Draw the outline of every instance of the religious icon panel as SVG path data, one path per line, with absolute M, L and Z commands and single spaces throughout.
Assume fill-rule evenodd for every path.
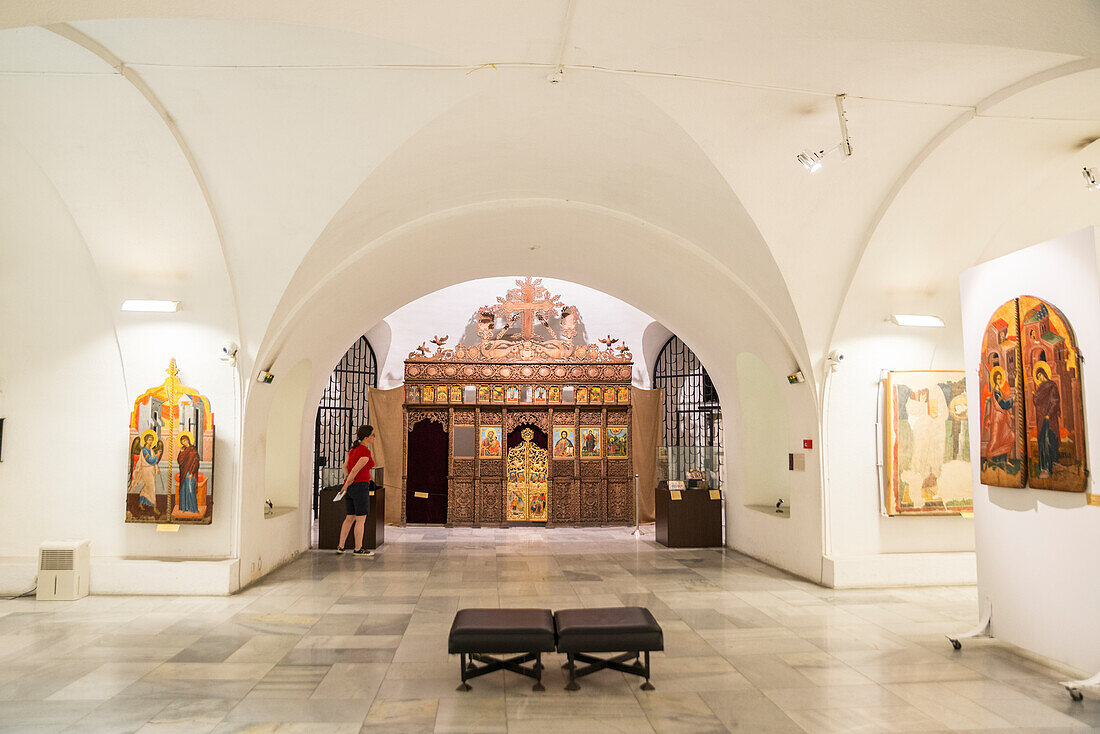
M 562 401 L 562 391 L 561 386 L 553 385 L 548 388 L 548 402 L 552 404 L 560 404 Z
M 606 403 L 612 404 L 616 402 L 616 397 L 617 393 L 616 388 L 608 386 L 604 388 L 603 395 L 605 404 Z
M 167 371 L 169 376 L 162 385 L 147 390 L 136 400 L 131 416 L 126 505 L 126 522 L 140 523 L 209 524 L 212 520 L 214 434 L 213 413 L 208 399 L 193 388 L 184 386 L 178 378 L 175 360 L 171 359 Z
M 506 389 L 506 393 L 505 402 L 513 404 L 520 402 L 520 390 L 518 386 L 508 386 Z
M 589 388 L 585 386 L 577 386 L 575 394 L 575 402 L 578 404 L 587 404 L 589 401 Z
M 602 458 L 601 443 L 601 429 L 598 427 L 580 427 L 580 459 L 597 459 Z
M 624 459 L 629 457 L 629 430 L 628 426 L 614 426 L 608 425 L 606 433 L 606 454 L 608 459 Z
M 1020 296 L 1019 301 L 1023 361 L 1023 376 L 1029 485 L 1034 488 L 1078 492 L 1084 491 L 1088 482 L 1084 449 L 1084 419 L 1078 350 L 1071 326 L 1062 313 L 1051 304 L 1033 296 Z
M 435 397 L 436 387 L 432 385 L 423 385 L 421 393 L 423 403 L 431 403 L 435 402 Z
M 898 371 L 890 373 L 887 384 L 888 433 L 887 438 L 887 513 L 891 515 L 943 515 L 974 511 L 971 475 L 967 403 L 965 388 L 965 373 L 961 371 Z
M 547 482 L 548 470 L 547 451 L 533 443 L 534 431 L 529 428 L 524 428 L 521 433 L 522 443 L 508 450 L 507 470 L 508 474 L 506 508 L 508 520 L 519 521 L 546 522 L 548 517 L 547 494 Z
M 532 402 L 539 403 L 547 403 L 547 391 L 546 386 L 538 385 L 533 388 L 533 395 Z
M 491 387 L 492 397 L 491 402 L 495 404 L 504 403 L 505 391 L 503 385 L 495 385 Z
M 488 386 L 482 385 L 478 387 L 478 403 L 490 403 L 490 387 Z
M 501 433 L 499 428 L 482 426 L 480 429 L 479 452 L 479 457 L 483 459 L 498 459 L 502 457 Z
M 435 397 L 435 401 L 438 405 L 438 403 L 448 403 L 448 387 L 444 385 L 437 386 Z
M 417 385 L 406 385 L 406 402 L 415 404 L 420 402 L 421 398 L 421 388 Z
M 980 452 L 980 480 L 985 485 L 1008 487 L 1024 487 L 1027 482 L 1024 437 L 1024 402 L 1019 332 L 1018 302 L 1014 299 L 998 307 L 987 325 L 983 337 L 981 362 L 979 373 L 981 435 Z
M 449 399 L 451 403 L 463 403 L 463 394 L 462 387 L 457 385 L 453 385 L 449 387 Z
M 572 426 L 555 426 L 554 431 L 554 438 L 553 455 L 555 459 L 573 459 L 575 456 L 575 428 Z
M 617 402 L 620 404 L 626 404 L 630 402 L 630 388 L 626 386 L 621 386 L 617 388 Z

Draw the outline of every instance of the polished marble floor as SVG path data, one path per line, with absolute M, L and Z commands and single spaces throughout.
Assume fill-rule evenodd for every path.
M 1055 683 L 1065 675 L 1022 658 L 995 641 L 976 642 L 955 653 L 942 635 L 974 626 L 976 603 L 973 587 L 838 591 L 820 588 L 729 550 L 670 550 L 630 536 L 628 529 L 485 529 L 387 528 L 388 543 L 372 559 L 312 551 L 234 597 L 91 597 L 75 602 L 0 601 L 0 732 L 386 732 L 663 732 L 1062 731 L 1100 726 L 1100 695 L 1074 704 Z M 529 679 L 501 671 L 475 680 L 470 693 L 458 693 L 458 659 L 446 655 L 446 637 L 454 612 L 461 607 L 532 606 L 552 608 L 625 605 L 648 606 L 664 627 L 666 653 L 654 655 L 654 692 L 640 692 L 638 679 L 607 670 L 581 680 L 582 690 L 567 693 L 559 666 L 547 667 L 547 692 L 532 693 Z

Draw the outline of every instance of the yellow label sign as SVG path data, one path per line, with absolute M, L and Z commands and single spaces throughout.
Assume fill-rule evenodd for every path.
M 670 492 L 671 500 L 677 501 L 682 499 L 681 492 L 676 490 Z
M 158 524 L 156 528 L 157 532 L 178 532 L 180 525 L 176 524 Z
M 711 500 L 721 500 L 721 490 L 711 489 L 709 492 L 709 496 Z
M 414 498 L 421 498 L 425 499 L 429 497 L 429 494 L 425 492 L 414 492 Z

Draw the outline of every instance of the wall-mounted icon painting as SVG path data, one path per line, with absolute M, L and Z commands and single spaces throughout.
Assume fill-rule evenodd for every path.
M 621 386 L 617 388 L 617 402 L 620 404 L 626 404 L 630 402 L 630 388 L 627 386 Z
M 605 403 L 612 404 L 616 402 L 617 393 L 616 388 L 608 386 L 604 388 L 603 394 Z
M 463 394 L 462 387 L 458 385 L 453 385 L 448 387 L 449 393 L 449 399 L 451 403 L 463 403 Z
M 1079 352 L 1070 322 L 1054 305 L 1032 296 L 1021 296 L 998 307 L 988 323 L 983 337 L 980 373 L 982 405 L 980 474 L 983 485 L 1021 487 L 1077 492 L 1086 490 L 1088 469 L 1084 451 L 1085 435 Z
M 491 403 L 491 391 L 489 386 L 482 385 L 477 388 L 478 403 Z
M 561 386 L 553 385 L 548 388 L 548 402 L 552 404 L 560 404 L 562 401 L 562 393 Z
M 537 403 L 547 403 L 547 387 L 540 385 L 533 387 L 533 395 L 532 402 Z
M 986 485 L 1008 487 L 1025 487 L 1027 482 L 1024 437 L 1024 401 L 1019 339 L 1018 302 L 1014 299 L 1001 305 L 994 313 L 987 325 L 983 336 L 981 362 L 979 370 L 980 408 L 980 481 Z
M 1062 313 L 1053 305 L 1038 298 L 1024 295 L 1019 297 L 1019 305 L 1028 464 L 1028 484 L 1033 488 L 1077 492 L 1085 491 L 1087 480 L 1086 459 L 1084 451 L 1084 418 L 1078 349 L 1071 326 Z
M 416 385 L 406 385 L 406 403 L 410 403 L 414 404 L 420 402 L 420 386 Z
M 213 492 L 214 434 L 213 413 L 208 398 L 179 380 L 175 360 L 171 359 L 167 370 L 168 378 L 160 385 L 144 392 L 136 401 L 130 418 L 126 510 L 126 523 L 210 524 L 212 520 Z
M 964 371 L 896 371 L 890 373 L 887 382 L 887 515 L 946 515 L 973 511 L 973 493 L 971 475 L 967 401 Z
M 434 385 L 424 385 L 421 390 L 422 402 L 427 403 L 431 403 L 435 402 L 435 397 L 436 389 Z
M 520 391 L 518 386 L 508 386 L 506 389 L 505 403 L 519 403 L 520 399 Z
M 480 427 L 479 454 L 479 458 L 486 459 L 498 459 L 502 457 L 501 434 L 499 427 L 484 427 Z
M 553 457 L 556 459 L 572 459 L 576 456 L 575 429 L 573 426 L 554 426 L 554 433 Z
M 448 388 L 445 384 L 436 386 L 435 401 L 437 403 L 448 403 Z
M 608 425 L 606 431 L 606 446 L 605 451 L 608 459 L 629 458 L 629 430 L 628 426 L 612 426 Z
M 503 403 L 505 395 L 504 387 L 500 385 L 495 385 L 491 387 L 492 398 L 491 403 Z
M 575 400 L 576 404 L 587 404 L 589 401 L 589 388 L 585 386 L 580 386 L 576 387 Z
M 580 459 L 598 459 L 602 457 L 601 446 L 601 429 L 597 427 L 580 427 Z
M 602 388 L 598 386 L 594 386 L 589 389 L 588 402 L 590 404 L 598 404 L 602 402 Z

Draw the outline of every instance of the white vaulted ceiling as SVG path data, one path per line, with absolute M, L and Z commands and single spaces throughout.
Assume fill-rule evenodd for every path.
M 0 131 L 31 155 L 62 197 L 91 254 L 107 303 L 135 296 L 201 299 L 208 329 L 243 341 L 251 357 L 271 358 L 287 328 L 328 278 L 372 243 L 413 224 L 461 208 L 499 204 L 541 200 L 576 202 L 665 232 L 758 303 L 807 370 L 828 349 L 845 311 L 938 308 L 956 295 L 955 274 L 982 258 L 1097 220 L 1100 198 L 1080 186 L 1081 165 L 1100 166 L 1100 4 L 1079 2 L 648 2 L 565 0 L 526 2 L 26 2 L 0 9 Z M 801 149 L 830 147 L 840 139 L 832 95 L 845 92 L 854 157 L 830 156 L 822 172 L 809 176 L 793 159 Z M 404 271 L 375 274 L 397 284 L 425 278 L 447 284 L 428 262 L 415 262 Z M 134 79 L 139 78 L 179 130 L 182 147 Z M 474 258 L 492 257 L 471 239 L 453 243 Z M 545 80 L 560 58 L 566 69 L 560 85 Z M 608 242 L 631 268 L 629 242 Z M 126 78 L 103 57 L 104 50 L 131 70 Z M 84 35 L 98 55 L 71 40 Z

